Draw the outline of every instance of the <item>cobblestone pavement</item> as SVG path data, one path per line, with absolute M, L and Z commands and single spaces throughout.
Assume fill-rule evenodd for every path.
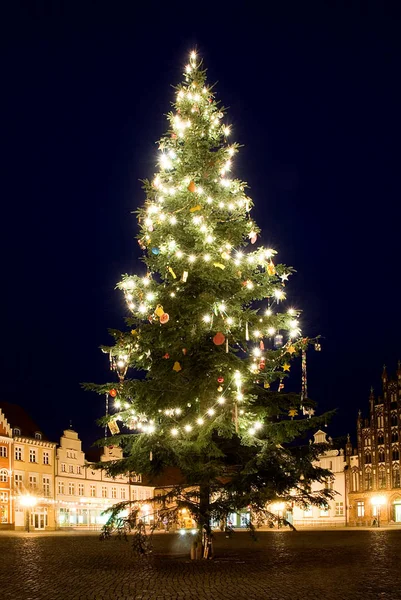
M 177 534 L 160 534 L 155 536 L 153 557 L 136 559 L 130 544 L 116 539 L 100 542 L 96 535 L 52 535 L 41 534 L 1 535 L 0 540 L 0 600 L 217 600 L 224 599 L 243 600 L 401 600 L 401 531 L 377 530 L 352 531 L 260 532 L 255 543 L 246 532 L 238 532 L 230 539 L 219 533 L 215 536 L 215 560 L 192 562 L 188 559 L 190 537 Z

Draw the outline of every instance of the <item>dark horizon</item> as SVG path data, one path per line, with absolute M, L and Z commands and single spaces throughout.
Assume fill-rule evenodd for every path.
M 288 298 L 303 310 L 302 327 L 305 336 L 322 335 L 322 351 L 308 354 L 308 395 L 318 402 L 319 413 L 338 407 L 338 413 L 327 429 L 331 436 L 355 434 L 358 408 L 366 415 L 371 384 L 379 394 L 383 363 L 393 377 L 401 354 L 401 321 L 399 317 L 400 193 L 400 93 L 398 77 L 401 54 L 399 5 L 374 3 L 302 8 L 292 5 L 265 8 L 257 15 L 221 9 L 219 19 L 160 9 L 157 20 L 147 8 L 135 9 L 130 5 L 84 4 L 78 9 L 55 2 L 46 7 L 28 4 L 10 8 L 3 19 L 3 181 L 2 355 L 1 360 L 2 400 L 20 404 L 55 442 L 71 421 L 87 447 L 104 432 L 94 421 L 104 413 L 104 398 L 82 391 L 79 382 L 112 380 L 107 358 L 97 348 L 108 341 L 107 328 L 121 328 L 126 311 L 121 292 L 113 290 L 122 273 L 142 271 L 134 211 L 144 200 L 140 180 L 152 176 L 156 160 L 156 142 L 166 130 L 165 116 L 189 52 L 196 46 L 208 70 L 209 82 L 217 81 L 217 92 L 233 126 L 232 139 L 243 145 L 234 169 L 250 185 L 249 194 L 255 202 L 253 216 L 262 229 L 262 243 L 277 248 L 279 260 L 297 269 L 288 286 Z M 296 368 L 290 386 L 301 388 Z

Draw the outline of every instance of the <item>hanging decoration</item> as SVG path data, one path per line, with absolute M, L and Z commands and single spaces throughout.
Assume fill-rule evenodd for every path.
M 274 264 L 270 259 L 270 261 L 267 266 L 267 273 L 271 276 L 275 275 L 276 272 Z
M 315 349 L 315 351 L 321 351 L 321 344 L 319 343 L 315 343 L 314 347 Z
M 290 365 L 289 363 L 285 363 L 282 368 L 283 368 L 283 371 L 285 371 L 289 372 L 290 370 Z
M 155 312 L 156 316 L 160 317 L 159 318 L 164 314 L 164 310 L 162 305 L 158 304 L 156 307 Z
M 281 348 L 283 345 L 283 335 L 279 334 L 276 334 L 274 338 L 274 344 L 275 348 Z
M 172 275 L 173 279 L 176 279 L 176 275 L 173 269 L 169 266 L 168 269 L 169 273 Z
M 156 247 L 153 247 L 151 250 L 154 255 L 158 255 L 160 253 L 160 249 Z
M 249 341 L 249 327 L 248 322 L 246 322 L 245 327 L 245 337 L 246 341 Z
M 187 349 L 186 348 L 182 348 L 182 352 L 184 356 L 187 354 Z
M 188 189 L 189 192 L 194 193 L 196 190 L 196 186 L 194 181 L 192 180 L 189 184 L 187 189 Z
M 190 208 L 190 211 L 191 213 L 199 211 L 202 207 L 199 204 L 195 206 Z
M 182 368 L 179 362 L 177 361 L 175 361 L 173 366 L 173 370 L 176 372 L 178 372 L 182 370 Z
M 217 381 L 221 384 L 222 383 L 224 383 L 224 377 L 220 377 L 222 376 L 218 377 Z
M 167 323 L 169 320 L 169 314 L 167 313 L 163 313 L 160 317 L 160 323 L 163 324 Z
M 188 271 L 184 271 L 181 278 L 181 281 L 185 283 L 187 281 L 188 277 Z
M 120 430 L 118 424 L 116 420 L 113 420 L 108 422 L 108 427 L 112 435 L 116 435 L 120 433 Z
M 294 417 L 298 415 L 298 412 L 296 408 L 291 408 L 288 413 L 289 417 L 293 420 Z
M 170 357 L 169 353 L 165 353 L 162 358 L 165 359 L 169 359 Z
M 116 389 L 112 388 L 114 389 L 112 389 L 109 391 L 109 395 L 113 398 L 115 398 L 117 396 L 117 392 Z
M 225 340 L 225 337 L 223 333 L 219 332 L 217 332 L 215 336 L 213 338 L 213 343 L 218 346 L 223 344 Z

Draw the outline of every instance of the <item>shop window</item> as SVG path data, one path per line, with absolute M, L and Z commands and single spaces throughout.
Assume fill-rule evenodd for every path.
M 364 517 L 365 513 L 365 506 L 364 501 L 357 501 L 357 516 L 360 517 Z

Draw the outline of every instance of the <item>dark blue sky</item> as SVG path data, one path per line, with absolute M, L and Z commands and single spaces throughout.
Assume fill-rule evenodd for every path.
M 1 272 L 2 356 L 0 361 L 3 400 L 21 403 L 55 440 L 70 419 L 88 444 L 101 434 L 93 421 L 104 412 L 103 400 L 80 390 L 79 381 L 103 381 L 109 378 L 107 359 L 97 348 L 108 341 L 106 327 L 119 327 L 125 310 L 121 294 L 113 289 L 121 273 L 137 271 L 136 219 L 130 214 L 144 199 L 139 179 L 153 175 L 157 140 L 166 128 L 164 117 L 173 95 L 170 85 L 179 82 L 188 51 L 197 46 L 233 124 L 233 138 L 245 146 L 239 156 L 237 173 L 248 182 L 256 207 L 254 214 L 263 231 L 263 242 L 278 249 L 280 259 L 298 269 L 288 289 L 294 304 L 304 309 L 304 333 L 324 335 L 321 353 L 309 353 L 309 392 L 321 409 L 340 408 L 331 430 L 336 434 L 354 432 L 358 407 L 366 408 L 371 383 L 378 389 L 383 362 L 394 370 L 401 353 L 400 216 L 400 12 L 396 2 L 268 3 L 261 13 L 253 3 L 192 5 L 153 2 L 136 9 L 136 3 L 90 3 L 16 3 L 1 17 L 2 185 Z

